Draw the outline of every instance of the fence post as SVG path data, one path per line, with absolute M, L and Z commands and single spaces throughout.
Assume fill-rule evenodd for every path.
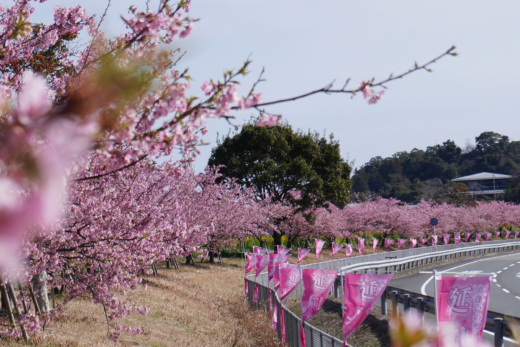
M 391 292 L 392 300 L 392 314 L 394 317 L 398 317 L 398 293 L 397 291 L 393 291 Z
M 381 298 L 381 314 L 383 315 L 387 315 L 387 311 L 386 296 L 386 290 L 384 290 L 382 295 Z
M 334 283 L 334 296 L 335 298 L 339 298 L 339 279 L 341 278 L 336 277 L 336 279 Z
M 403 297 L 404 297 L 403 304 L 403 311 L 405 312 L 409 310 L 410 308 L 410 295 L 408 294 L 404 294 Z
M 495 318 L 494 321 L 494 346 L 497 347 L 502 347 L 503 345 L 503 319 L 501 318 Z
M 282 335 L 281 322 L 281 318 L 283 314 L 283 308 L 281 304 L 281 300 L 279 301 L 278 302 L 277 298 L 275 293 L 275 303 L 277 310 L 277 329 L 278 337 L 279 341 L 281 341 Z
M 422 297 L 418 297 L 417 300 L 417 305 L 416 307 L 418 312 L 421 317 L 424 317 L 424 299 Z

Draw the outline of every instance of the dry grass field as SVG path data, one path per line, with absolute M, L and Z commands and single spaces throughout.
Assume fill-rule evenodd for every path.
M 127 296 L 134 303 L 150 307 L 150 313 L 146 316 L 134 314 L 112 323 L 117 324 L 143 327 L 145 333 L 140 335 L 128 335 L 122 333 L 119 346 L 268 346 L 278 346 L 276 336 L 271 326 L 271 319 L 265 312 L 250 310 L 244 300 L 243 262 L 236 259 L 224 259 L 224 265 L 202 263 L 197 263 L 196 267 L 183 265 L 177 270 L 158 267 L 158 277 L 146 277 L 147 288 L 127 292 Z M 43 332 L 31 340 L 30 345 L 44 346 L 111 346 L 116 344 L 107 339 L 107 329 L 102 307 L 87 300 L 77 300 L 67 305 L 62 313 L 49 323 Z M 23 342 L 0 340 L 0 345 L 23 346 Z

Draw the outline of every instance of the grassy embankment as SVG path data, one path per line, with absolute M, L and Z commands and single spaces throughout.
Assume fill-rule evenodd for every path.
M 181 265 L 180 269 L 166 269 L 163 264 L 159 264 L 158 277 L 145 276 L 146 289 L 141 287 L 133 291 L 129 290 L 126 298 L 135 304 L 150 307 L 150 313 L 146 316 L 134 314 L 110 323 L 115 325 L 136 326 L 142 327 L 145 333 L 140 335 L 121 335 L 120 346 L 278 346 L 276 336 L 271 327 L 271 317 L 266 313 L 249 309 L 244 299 L 243 286 L 244 261 L 240 259 L 224 258 L 223 265 L 197 262 L 195 267 L 191 265 Z M 32 338 L 31 345 L 44 346 L 108 346 L 114 344 L 107 339 L 107 327 L 102 307 L 87 299 L 70 302 L 37 336 Z M 337 313 L 326 308 L 320 311 L 313 323 L 328 331 L 341 335 Z M 0 340 L 0 344 L 15 346 L 21 346 L 26 344 L 17 341 Z M 319 260 L 326 261 L 332 258 L 330 250 L 324 250 Z M 311 253 L 302 263 L 310 263 L 315 261 L 315 254 Z M 290 262 L 298 262 L 294 250 Z M 295 312 L 299 314 L 299 305 L 293 305 Z M 371 248 L 367 247 L 366 253 L 372 253 Z M 335 257 L 344 257 L 344 251 Z M 364 344 L 364 346 L 377 346 L 377 344 Z M 327 305 L 334 305 L 331 300 Z M 358 336 L 363 339 L 368 336 Z

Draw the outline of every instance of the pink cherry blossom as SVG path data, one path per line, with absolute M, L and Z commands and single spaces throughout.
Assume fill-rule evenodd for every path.
M 370 86 L 366 82 L 362 82 L 360 85 L 360 89 L 363 91 L 363 95 L 365 99 L 371 97 L 373 93 L 373 91 Z
M 261 118 L 256 124 L 256 126 L 261 127 L 267 126 L 270 127 L 276 126 L 279 122 L 281 118 L 281 116 L 266 114 L 261 117 Z
M 384 90 L 383 90 L 379 92 L 379 94 L 374 93 L 370 99 L 369 99 L 368 103 L 371 104 L 375 104 L 384 96 L 385 92 Z

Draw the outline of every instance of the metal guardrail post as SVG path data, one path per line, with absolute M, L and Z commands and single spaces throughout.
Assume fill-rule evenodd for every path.
M 422 297 L 418 297 L 417 299 L 417 303 L 416 307 L 417 311 L 422 318 L 424 315 L 424 299 Z
M 405 312 L 409 310 L 410 308 L 410 295 L 408 294 L 404 294 L 403 297 L 403 311 Z
M 504 330 L 503 327 L 503 319 L 501 318 L 495 318 L 494 321 L 494 346 L 497 347 L 502 347 L 503 345 Z
M 381 296 L 381 314 L 383 315 L 387 315 L 387 311 L 386 296 L 386 291 L 383 291 L 383 294 Z
M 277 297 L 275 295 L 275 303 L 277 310 L 277 325 L 276 327 L 278 338 L 281 342 L 282 333 L 281 326 L 281 318 L 283 314 L 283 308 L 281 304 L 281 301 L 278 301 Z
M 394 317 L 397 317 L 398 315 L 398 293 L 397 291 L 393 291 L 391 292 L 392 300 L 392 313 Z

